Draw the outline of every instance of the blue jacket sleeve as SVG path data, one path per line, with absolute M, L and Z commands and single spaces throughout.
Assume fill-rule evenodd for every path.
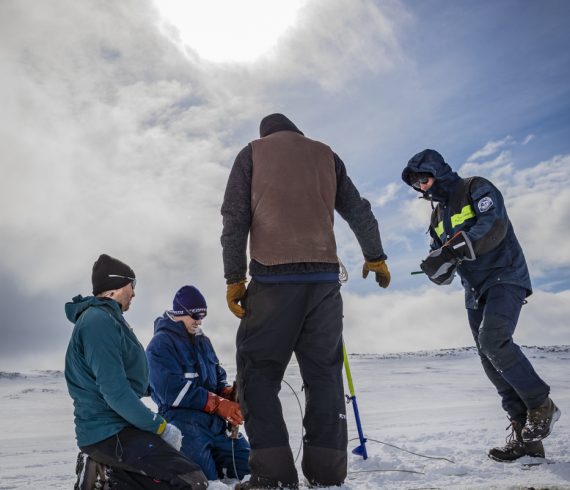
M 210 340 L 208 338 L 208 347 L 213 355 L 215 363 L 216 377 L 216 393 L 220 393 L 223 388 L 231 385 L 227 380 L 227 374 L 223 367 L 221 366 L 218 358 L 212 345 Z
M 471 199 L 476 216 L 476 220 L 466 233 L 473 245 L 476 255 L 478 256 L 488 252 L 500 245 L 507 233 L 509 221 L 504 203 L 503 197 L 497 188 L 485 179 L 480 178 L 473 182 L 471 189 Z
M 206 403 L 208 390 L 200 385 L 199 374 L 196 369 L 196 362 L 192 367 L 182 360 L 172 338 L 167 334 L 163 333 L 154 336 L 147 348 L 147 357 L 149 362 L 151 391 L 153 399 L 161 409 L 166 409 L 181 407 L 202 410 Z
M 219 362 L 216 366 L 217 378 L 217 388 L 216 393 L 218 393 L 224 388 L 227 386 L 231 386 L 231 384 L 228 384 L 226 371 L 220 366 Z
M 97 324 L 97 328 L 85 329 L 82 333 L 85 358 L 95 377 L 95 381 L 103 397 L 110 408 L 131 424 L 139 429 L 156 433 L 164 420 L 161 416 L 152 412 L 149 408 L 145 406 L 134 391 L 128 379 L 124 368 L 122 356 L 123 334 L 122 329 L 127 327 L 114 320 L 112 316 L 99 309 L 93 309 L 88 314 L 97 315 L 93 320 Z M 140 355 L 144 357 L 144 349 L 140 346 Z

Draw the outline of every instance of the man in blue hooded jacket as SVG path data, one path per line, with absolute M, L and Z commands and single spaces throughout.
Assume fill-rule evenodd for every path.
M 436 150 L 427 149 L 411 157 L 402 174 L 403 181 L 432 203 L 432 214 L 429 230 L 431 237 L 431 252 L 420 266 L 432 281 L 439 285 L 451 283 L 456 272 L 460 276 L 465 292 L 465 300 L 469 322 L 484 370 L 502 398 L 502 405 L 511 421 L 512 430 L 505 447 L 491 449 L 488 456 L 497 461 L 512 461 L 526 455 L 544 458 L 544 450 L 541 440 L 548 436 L 560 415 L 559 410 L 549 396 L 550 388 L 539 376 L 512 337 L 523 305 L 532 291 L 529 274 L 523 252 L 507 214 L 502 195 L 492 183 L 482 177 L 460 178 Z
M 204 334 L 201 325 L 207 314 L 207 305 L 204 297 L 196 287 L 187 284 L 178 290 L 173 301 L 173 307 L 155 320 L 153 337 L 147 348 L 150 373 L 151 395 L 158 407 L 159 413 L 182 431 L 183 437 L 181 451 L 198 464 L 210 481 L 229 476 L 240 479 L 249 473 L 249 443 L 237 430 L 243 419 L 238 403 L 234 402 L 235 394 L 233 386 L 228 384 L 225 370 L 221 366 L 209 338 Z M 234 428 L 232 438 L 226 432 L 226 428 Z
M 148 409 L 140 399 L 148 390 L 148 368 L 144 349 L 123 316 L 135 295 L 136 278 L 133 270 L 122 261 L 102 253 L 93 266 L 92 275 L 93 295 L 85 298 L 79 295 L 65 305 L 66 317 L 75 324 L 65 358 L 65 376 L 69 392 L 74 402 L 76 438 L 81 451 L 79 460 L 77 490 L 92 490 L 97 478 L 107 480 L 107 474 L 96 474 L 105 465 L 111 468 L 111 486 L 119 488 L 146 488 L 191 489 L 206 488 L 209 483 L 197 465 L 179 452 L 181 435 L 179 430 L 164 418 Z

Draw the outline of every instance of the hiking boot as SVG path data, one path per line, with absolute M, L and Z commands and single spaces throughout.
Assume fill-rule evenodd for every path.
M 282 490 L 289 489 L 294 490 L 299 488 L 297 481 L 292 483 L 286 484 L 281 482 L 268 479 L 268 478 L 252 476 L 248 481 L 242 483 L 238 483 L 234 488 L 234 490 L 261 490 L 276 489 Z
M 106 490 L 110 488 L 109 475 L 108 467 L 91 459 L 88 455 L 82 452 L 79 452 L 76 464 L 76 471 L 77 479 L 74 486 L 74 490 Z
M 493 448 L 488 453 L 488 457 L 496 461 L 503 462 L 511 462 L 524 456 L 539 457 L 544 459 L 545 455 L 543 445 L 541 441 L 533 442 L 524 442 L 521 433 L 523 428 L 523 424 L 515 420 L 511 419 L 511 424 L 506 429 L 511 428 L 511 432 L 506 438 L 506 446 Z
M 555 423 L 560 419 L 561 412 L 551 399 L 549 396 L 544 403 L 540 406 L 534 409 L 528 410 L 526 423 L 522 431 L 522 438 L 524 442 L 530 442 L 539 441 L 549 436 Z

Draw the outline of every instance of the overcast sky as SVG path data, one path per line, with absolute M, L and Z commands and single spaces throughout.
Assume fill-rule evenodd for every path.
M 204 325 L 223 363 L 232 364 L 237 319 L 227 310 L 219 237 L 221 232 L 220 208 L 229 171 L 239 149 L 258 136 L 259 119 L 272 112 L 284 112 L 307 136 L 327 142 L 340 155 L 359 190 L 373 205 L 394 280 L 387 291 L 360 277 L 362 257 L 353 235 L 338 215 L 335 225 L 340 255 L 351 277 L 343 288 L 346 342 L 349 352 L 385 352 L 471 345 L 459 280 L 448 288 L 433 286 L 424 276 L 410 276 L 426 253 L 429 206 L 401 182 L 400 174 L 410 156 L 426 148 L 436 148 L 462 176 L 482 175 L 499 185 L 530 267 L 535 292 L 523 310 L 516 337 L 521 344 L 570 344 L 570 59 L 570 2 L 565 0 L 533 1 L 407 1 L 323 0 L 276 2 L 185 2 L 188 12 L 172 11 L 172 2 L 145 0 L 102 1 L 98 0 L 1 0 L 0 5 L 0 369 L 61 368 L 72 325 L 64 316 L 64 304 L 77 294 L 90 295 L 91 266 L 100 253 L 108 253 L 128 263 L 137 272 L 137 296 L 126 316 L 144 345 L 151 339 L 153 319 L 169 307 L 175 291 L 184 284 L 194 284 L 205 294 L 210 310 Z

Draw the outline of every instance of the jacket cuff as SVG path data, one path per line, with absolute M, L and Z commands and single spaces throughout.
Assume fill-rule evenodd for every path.
M 233 386 L 229 385 L 226 385 L 228 386 L 224 386 L 220 391 L 219 389 L 218 395 L 224 398 L 228 399 L 232 401 L 234 391 Z
M 365 260 L 368 262 L 376 262 L 384 260 L 387 260 L 387 255 L 383 253 L 383 254 L 377 257 L 371 258 L 369 258 L 365 256 Z
M 219 396 L 211 392 L 208 392 L 208 396 L 205 404 L 202 410 L 207 413 L 211 414 L 215 413 L 218 406 L 220 402 L 220 400 Z
M 226 284 L 230 284 L 242 282 L 246 282 L 246 278 L 245 275 L 239 274 L 233 274 L 235 275 L 230 275 L 226 277 Z
M 161 435 L 164 431 L 166 427 L 167 423 L 167 421 L 163 418 L 161 416 L 162 420 L 156 431 L 156 434 Z

